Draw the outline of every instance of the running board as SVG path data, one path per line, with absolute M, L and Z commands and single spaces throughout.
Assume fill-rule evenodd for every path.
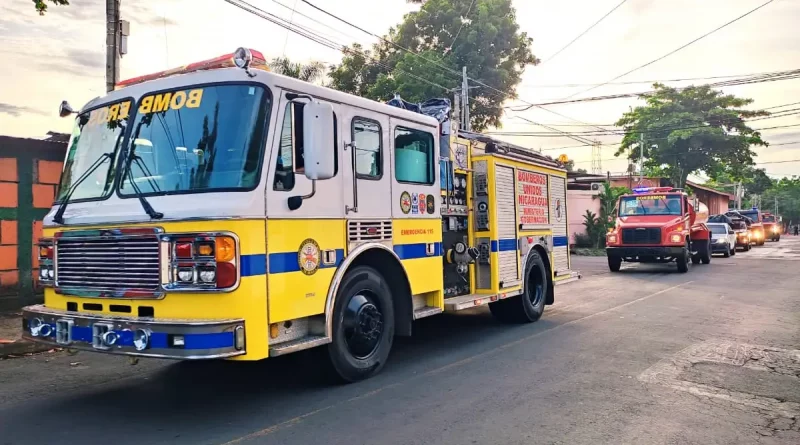
M 414 310 L 413 319 L 416 320 L 427 317 L 442 313 L 444 311 L 440 308 L 436 307 L 425 306 Z
M 554 280 L 554 285 L 556 286 L 565 284 L 573 282 L 578 280 L 582 278 L 582 276 L 579 271 L 565 271 L 569 273 L 561 272 Z
M 497 294 L 474 294 L 458 296 L 445 299 L 445 311 L 450 312 L 454 312 L 484 305 L 504 299 L 516 296 L 522 293 L 521 289 Z
M 269 348 L 269 356 L 274 357 L 284 355 L 303 350 L 326 344 L 331 343 L 331 339 L 324 336 L 308 336 L 299 339 L 275 345 Z

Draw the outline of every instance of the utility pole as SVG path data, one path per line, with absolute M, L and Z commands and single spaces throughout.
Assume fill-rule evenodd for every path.
M 639 176 L 639 180 L 640 184 L 643 179 L 643 169 L 644 147 L 645 143 L 644 132 L 640 133 L 640 149 L 639 170 L 640 174 Z
M 461 93 L 454 93 L 453 112 L 453 117 L 451 125 L 451 132 L 456 135 L 458 134 L 458 130 L 461 129 L 461 123 L 462 123 L 460 107 L 460 99 Z
M 120 20 L 120 0 L 106 0 L 106 45 L 107 49 L 106 60 L 106 88 L 107 92 L 113 91 L 119 81 L 120 73 L 120 58 L 127 53 L 127 38 L 129 34 L 129 22 Z
M 462 83 L 461 100 L 462 110 L 463 128 L 467 131 L 471 131 L 469 109 L 469 89 L 467 73 L 467 67 L 463 65 L 462 72 Z
M 106 66 L 106 88 L 107 92 L 113 91 L 119 80 L 119 36 L 120 6 L 120 0 L 106 0 L 106 45 L 107 49 Z

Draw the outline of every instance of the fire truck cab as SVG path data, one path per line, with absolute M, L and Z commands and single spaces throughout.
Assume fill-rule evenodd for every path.
M 632 194 L 627 194 L 620 197 L 617 204 L 615 226 L 606 236 L 606 250 L 609 268 L 613 272 L 619 271 L 623 262 L 662 263 L 676 262 L 678 271 L 683 273 L 688 272 L 690 263 L 697 264 L 709 264 L 711 259 L 710 240 L 710 232 L 705 223 L 708 217 L 707 207 L 698 201 L 693 201 L 685 192 L 671 187 L 654 187 L 652 188 L 635 188 Z

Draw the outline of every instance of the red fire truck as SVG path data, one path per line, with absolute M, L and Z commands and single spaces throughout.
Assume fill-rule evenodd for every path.
M 710 241 L 710 232 L 706 224 L 708 217 L 708 210 L 704 204 L 692 199 L 682 190 L 670 187 L 634 188 L 634 193 L 621 196 L 618 201 L 615 227 L 607 234 L 606 247 L 609 268 L 613 272 L 619 271 L 623 262 L 662 263 L 676 262 L 678 271 L 682 273 L 688 272 L 690 263 L 697 264 L 709 264 L 711 259 Z

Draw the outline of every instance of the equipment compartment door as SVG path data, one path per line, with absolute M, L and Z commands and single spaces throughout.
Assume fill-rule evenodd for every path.
M 495 189 L 497 208 L 497 241 L 492 240 L 492 250 L 498 252 L 499 264 L 498 279 L 501 284 L 500 288 L 507 288 L 519 284 L 517 241 L 516 207 L 515 194 L 515 173 L 512 167 L 497 165 L 495 169 Z
M 568 223 L 566 211 L 566 179 L 560 176 L 550 175 L 550 216 L 553 233 L 553 246 L 552 251 L 553 255 L 554 269 L 557 272 L 568 271 L 570 267 L 568 253 Z

